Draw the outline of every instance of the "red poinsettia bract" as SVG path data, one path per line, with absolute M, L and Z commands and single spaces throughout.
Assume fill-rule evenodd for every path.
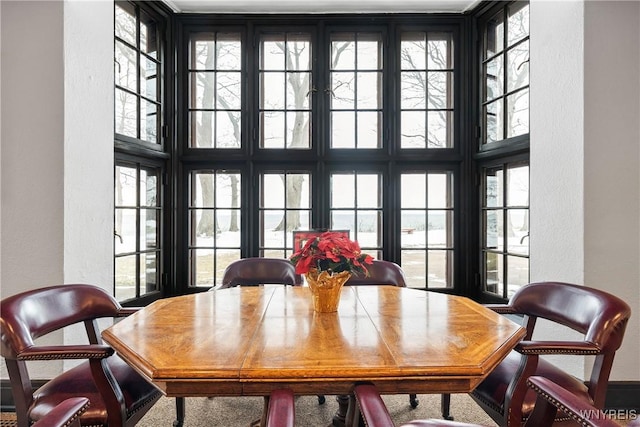
M 345 271 L 355 274 L 367 274 L 366 264 L 372 264 L 373 259 L 370 255 L 362 253 L 358 242 L 350 240 L 341 233 L 328 231 L 323 233 L 319 236 L 308 240 L 302 248 L 291 256 L 290 260 L 296 267 L 296 274 L 305 274 L 314 268 L 320 271 L 330 271 L 336 273 Z

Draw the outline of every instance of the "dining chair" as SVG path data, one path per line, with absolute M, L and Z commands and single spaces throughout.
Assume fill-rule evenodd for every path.
M 580 398 L 545 377 L 534 376 L 527 379 L 527 386 L 535 395 L 537 399 L 532 413 L 523 427 L 548 427 L 554 425 L 556 413 L 559 409 L 580 425 L 586 427 L 619 427 L 620 425 L 590 403 Z M 356 427 L 364 422 L 367 427 L 395 427 L 387 407 L 373 384 L 369 383 L 355 384 L 349 416 L 349 426 Z M 471 424 L 447 420 L 433 419 L 415 420 L 401 426 L 402 427 L 480 427 L 476 424 Z M 640 427 L 640 419 L 635 419 L 627 424 L 628 427 Z
M 251 257 L 236 260 L 230 263 L 225 269 L 223 273 L 221 286 L 216 289 L 223 289 L 238 286 L 253 286 L 267 284 L 280 284 L 298 286 L 303 284 L 302 276 L 295 273 L 295 267 L 288 259 L 280 258 Z
M 372 264 L 366 265 L 368 274 L 365 276 L 352 275 L 349 280 L 345 283 L 345 286 L 376 285 L 390 285 L 400 287 L 406 287 L 406 277 L 401 267 L 394 262 L 374 259 Z M 409 397 L 411 407 L 416 408 L 420 404 L 416 394 L 410 394 Z
M 527 385 L 536 393 L 537 399 L 533 411 L 525 423 L 525 427 L 530 427 L 549 426 L 553 424 L 556 417 L 557 412 L 561 411 L 580 425 L 586 427 L 618 427 L 621 425 L 609 417 L 601 410 L 592 405 L 590 402 L 580 398 L 552 381 L 546 378 L 538 376 L 532 376 L 527 379 Z M 640 426 L 640 419 L 636 418 L 627 424 L 628 427 L 635 427 Z
M 5 359 L 16 409 L 18 427 L 26 427 L 44 418 L 54 407 L 71 397 L 86 397 L 92 403 L 80 417 L 80 425 L 103 426 L 134 426 L 161 396 L 161 392 L 147 381 L 119 357 L 109 345 L 103 345 L 97 323 L 97 319 L 123 317 L 135 312 L 136 308 L 124 308 L 108 293 L 96 286 L 79 284 L 69 284 L 36 289 L 4 298 L 0 302 L 0 316 L 1 354 Z M 85 361 L 49 380 L 37 390 L 33 390 L 27 361 L 41 361 L 64 360 L 83 360 Z M 89 344 L 36 344 L 34 340 L 74 324 L 84 324 Z
M 370 427 L 396 427 L 393 421 L 386 405 L 374 384 L 370 383 L 361 383 L 354 386 L 353 393 L 350 397 L 349 411 L 347 415 L 346 427 L 356 427 L 363 425 Z M 481 427 L 476 424 L 472 424 L 446 420 L 434 419 L 424 419 L 420 420 L 413 420 L 399 427 Z
M 236 260 L 230 263 L 225 269 L 222 276 L 222 282 L 220 286 L 211 290 L 221 290 L 238 286 L 256 286 L 268 284 L 277 284 L 297 286 L 301 286 L 303 282 L 302 276 L 295 273 L 295 267 L 288 259 L 280 258 L 256 257 L 250 257 Z M 176 411 L 178 415 L 178 419 L 176 422 L 176 427 L 182 425 L 179 420 L 183 420 L 186 413 L 186 402 L 184 397 L 176 397 Z
M 291 389 L 278 389 L 271 392 L 266 403 L 267 412 L 265 415 L 265 427 L 294 427 L 295 423 L 295 416 L 294 395 Z
M 631 313 L 629 306 L 622 300 L 606 292 L 589 287 L 557 282 L 539 282 L 523 286 L 512 296 L 508 304 L 487 306 L 498 313 L 522 316 L 527 335 L 515 348 L 470 394 L 479 406 L 500 426 L 519 426 L 531 415 L 536 399 L 536 393 L 527 387 L 526 380 L 531 376 L 542 376 L 556 383 L 578 398 L 591 404 L 598 409 L 603 409 L 608 381 L 615 354 L 622 342 L 627 322 Z M 552 355 L 556 356 L 571 355 L 593 356 L 594 360 L 589 377 L 584 382 L 541 357 L 541 355 Z M 578 332 L 582 339 L 533 339 L 534 329 L 539 319 L 545 319 L 548 326 L 556 331 L 562 328 Z M 564 421 L 569 417 L 559 411 L 557 421 Z
M 90 403 L 88 399 L 83 397 L 74 397 L 65 400 L 52 409 L 48 414 L 31 426 L 32 427 L 80 427 L 80 415 L 86 411 Z

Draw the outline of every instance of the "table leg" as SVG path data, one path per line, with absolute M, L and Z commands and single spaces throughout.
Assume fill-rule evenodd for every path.
M 450 401 L 451 395 L 449 394 L 442 394 L 441 399 L 441 408 L 442 418 L 446 420 L 451 420 L 455 419 L 450 415 Z
M 176 419 L 173 424 L 173 427 L 182 427 L 184 422 L 185 414 L 185 398 L 183 397 L 176 397 Z
M 346 417 L 349 404 L 349 395 L 339 395 L 335 397 L 338 404 L 338 408 L 333 418 L 332 426 L 336 427 L 346 427 Z

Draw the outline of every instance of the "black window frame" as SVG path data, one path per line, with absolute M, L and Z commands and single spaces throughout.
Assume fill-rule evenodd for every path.
M 151 142 L 121 134 L 115 132 L 115 121 L 114 125 L 114 178 L 116 166 L 153 170 L 158 179 L 158 199 L 159 209 L 157 231 L 158 258 L 156 259 L 157 279 L 157 290 L 145 293 L 139 289 L 139 279 L 136 279 L 136 297 L 120 302 L 126 306 L 137 306 L 144 305 L 168 295 L 175 294 L 175 288 L 168 280 L 172 271 L 171 250 L 172 245 L 171 230 L 171 208 L 172 201 L 170 179 L 172 167 L 171 160 L 171 153 L 173 145 L 173 126 L 171 122 L 171 105 L 174 98 L 170 74 L 174 62 L 170 47 L 173 42 L 173 30 L 172 11 L 160 3 L 132 1 L 116 1 L 113 6 L 122 5 L 126 8 L 133 8 L 136 12 L 136 24 L 139 29 L 139 17 L 142 12 L 152 19 L 156 25 L 156 34 L 158 46 L 158 84 L 157 102 L 160 106 L 160 118 L 156 131 L 157 142 Z M 114 293 L 115 295 L 115 270 L 116 266 L 114 261 Z M 138 118 L 137 128 L 139 133 L 140 118 Z M 144 252 L 136 250 L 138 256 Z M 117 41 L 114 32 L 114 46 Z M 140 239 L 139 232 L 135 239 Z M 136 248 L 141 247 L 138 241 Z M 136 76 L 140 81 L 140 74 Z M 114 260 L 117 256 L 114 251 Z M 139 204 L 136 209 L 141 209 Z
M 188 286 L 188 232 L 185 211 L 188 202 L 186 192 L 190 172 L 204 168 L 241 170 L 252 178 L 242 183 L 257 190 L 258 178 L 253 174 L 258 170 L 296 169 L 292 165 L 304 165 L 312 173 L 314 190 L 313 199 L 312 228 L 329 228 L 329 189 L 328 178 L 331 170 L 377 170 L 382 174 L 384 199 L 381 205 L 385 215 L 381 237 L 382 258 L 400 263 L 400 221 L 394 216 L 395 190 L 399 188 L 400 172 L 406 169 L 453 171 L 457 175 L 454 181 L 455 212 L 453 226 L 458 228 L 455 233 L 455 266 L 462 266 L 468 256 L 466 233 L 463 229 L 462 213 L 467 209 L 469 195 L 463 192 L 463 183 L 469 181 L 469 159 L 466 142 L 472 131 L 462 125 L 469 107 L 462 84 L 469 68 L 470 46 L 467 41 L 469 28 L 469 17 L 461 14 L 432 15 L 426 14 L 312 15 L 216 15 L 205 17 L 195 14 L 182 14 L 176 17 L 180 30 L 177 47 L 177 90 L 176 163 L 181 171 L 177 180 L 178 195 L 174 201 L 176 209 L 175 281 L 180 284 L 179 293 L 196 292 L 204 289 Z M 328 60 L 329 36 L 331 32 L 365 32 L 380 31 L 383 35 L 383 99 L 388 99 L 382 106 L 382 147 L 378 149 L 328 149 L 329 121 L 316 115 L 326 114 L 328 101 L 321 92 L 328 85 L 329 69 L 316 66 L 313 71 L 319 95 L 314 97 L 312 112 L 314 123 L 312 145 L 310 150 L 279 150 L 258 148 L 257 136 L 259 132 L 258 107 L 258 77 L 255 73 L 260 33 L 309 31 L 324 46 L 314 59 L 318 64 Z M 245 43 L 251 43 L 243 56 L 244 78 L 242 85 L 246 110 L 243 106 L 242 144 L 240 149 L 205 149 L 190 147 L 188 139 L 188 78 L 185 74 L 189 63 L 188 48 L 190 34 L 215 31 L 227 31 L 242 32 Z M 404 31 L 451 32 L 454 45 L 454 99 L 453 129 L 454 143 L 451 148 L 400 149 L 398 120 L 394 112 L 398 108 L 400 84 L 396 78 L 399 67 L 399 49 L 392 48 Z M 242 257 L 259 256 L 261 248 L 259 243 L 256 195 L 242 195 L 242 207 L 250 206 L 242 218 Z M 469 293 L 467 271 L 463 268 L 455 268 L 452 288 L 438 288 L 434 290 L 451 293 Z M 281 161 L 284 153 L 289 163 Z

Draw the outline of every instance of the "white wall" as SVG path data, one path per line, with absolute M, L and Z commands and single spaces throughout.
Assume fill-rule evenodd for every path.
M 113 263 L 113 4 L 109 1 L 83 2 L 79 1 L 1 1 L 2 84 L 1 131 L 2 156 L 1 181 L 1 291 L 3 297 L 25 290 L 49 285 L 76 282 L 94 283 L 111 291 Z M 37 367 L 36 377 L 45 378 L 63 369 L 60 363 L 46 363 Z M 56 339 L 72 340 L 76 330 L 69 330 Z M 2 363 L 2 377 L 7 377 Z
M 616 356 L 612 379 L 640 379 L 640 266 L 638 262 L 640 252 L 640 123 L 640 2 L 624 2 L 586 1 L 585 6 L 585 62 L 584 125 L 585 167 L 584 171 L 585 205 L 585 284 L 616 294 L 629 303 L 633 312 L 622 349 Z
M 618 352 L 610 380 L 640 380 L 640 277 L 638 266 L 640 255 L 640 217 L 638 175 L 640 164 L 638 121 L 640 92 L 639 59 L 638 55 L 640 4 L 636 2 L 580 1 L 553 2 L 532 0 L 531 8 L 531 279 L 568 281 L 602 289 L 626 299 L 634 311 L 622 349 Z M 582 358 L 575 358 L 564 367 L 582 377 L 589 364 Z M 557 335 L 557 331 L 546 331 L 550 335 Z

